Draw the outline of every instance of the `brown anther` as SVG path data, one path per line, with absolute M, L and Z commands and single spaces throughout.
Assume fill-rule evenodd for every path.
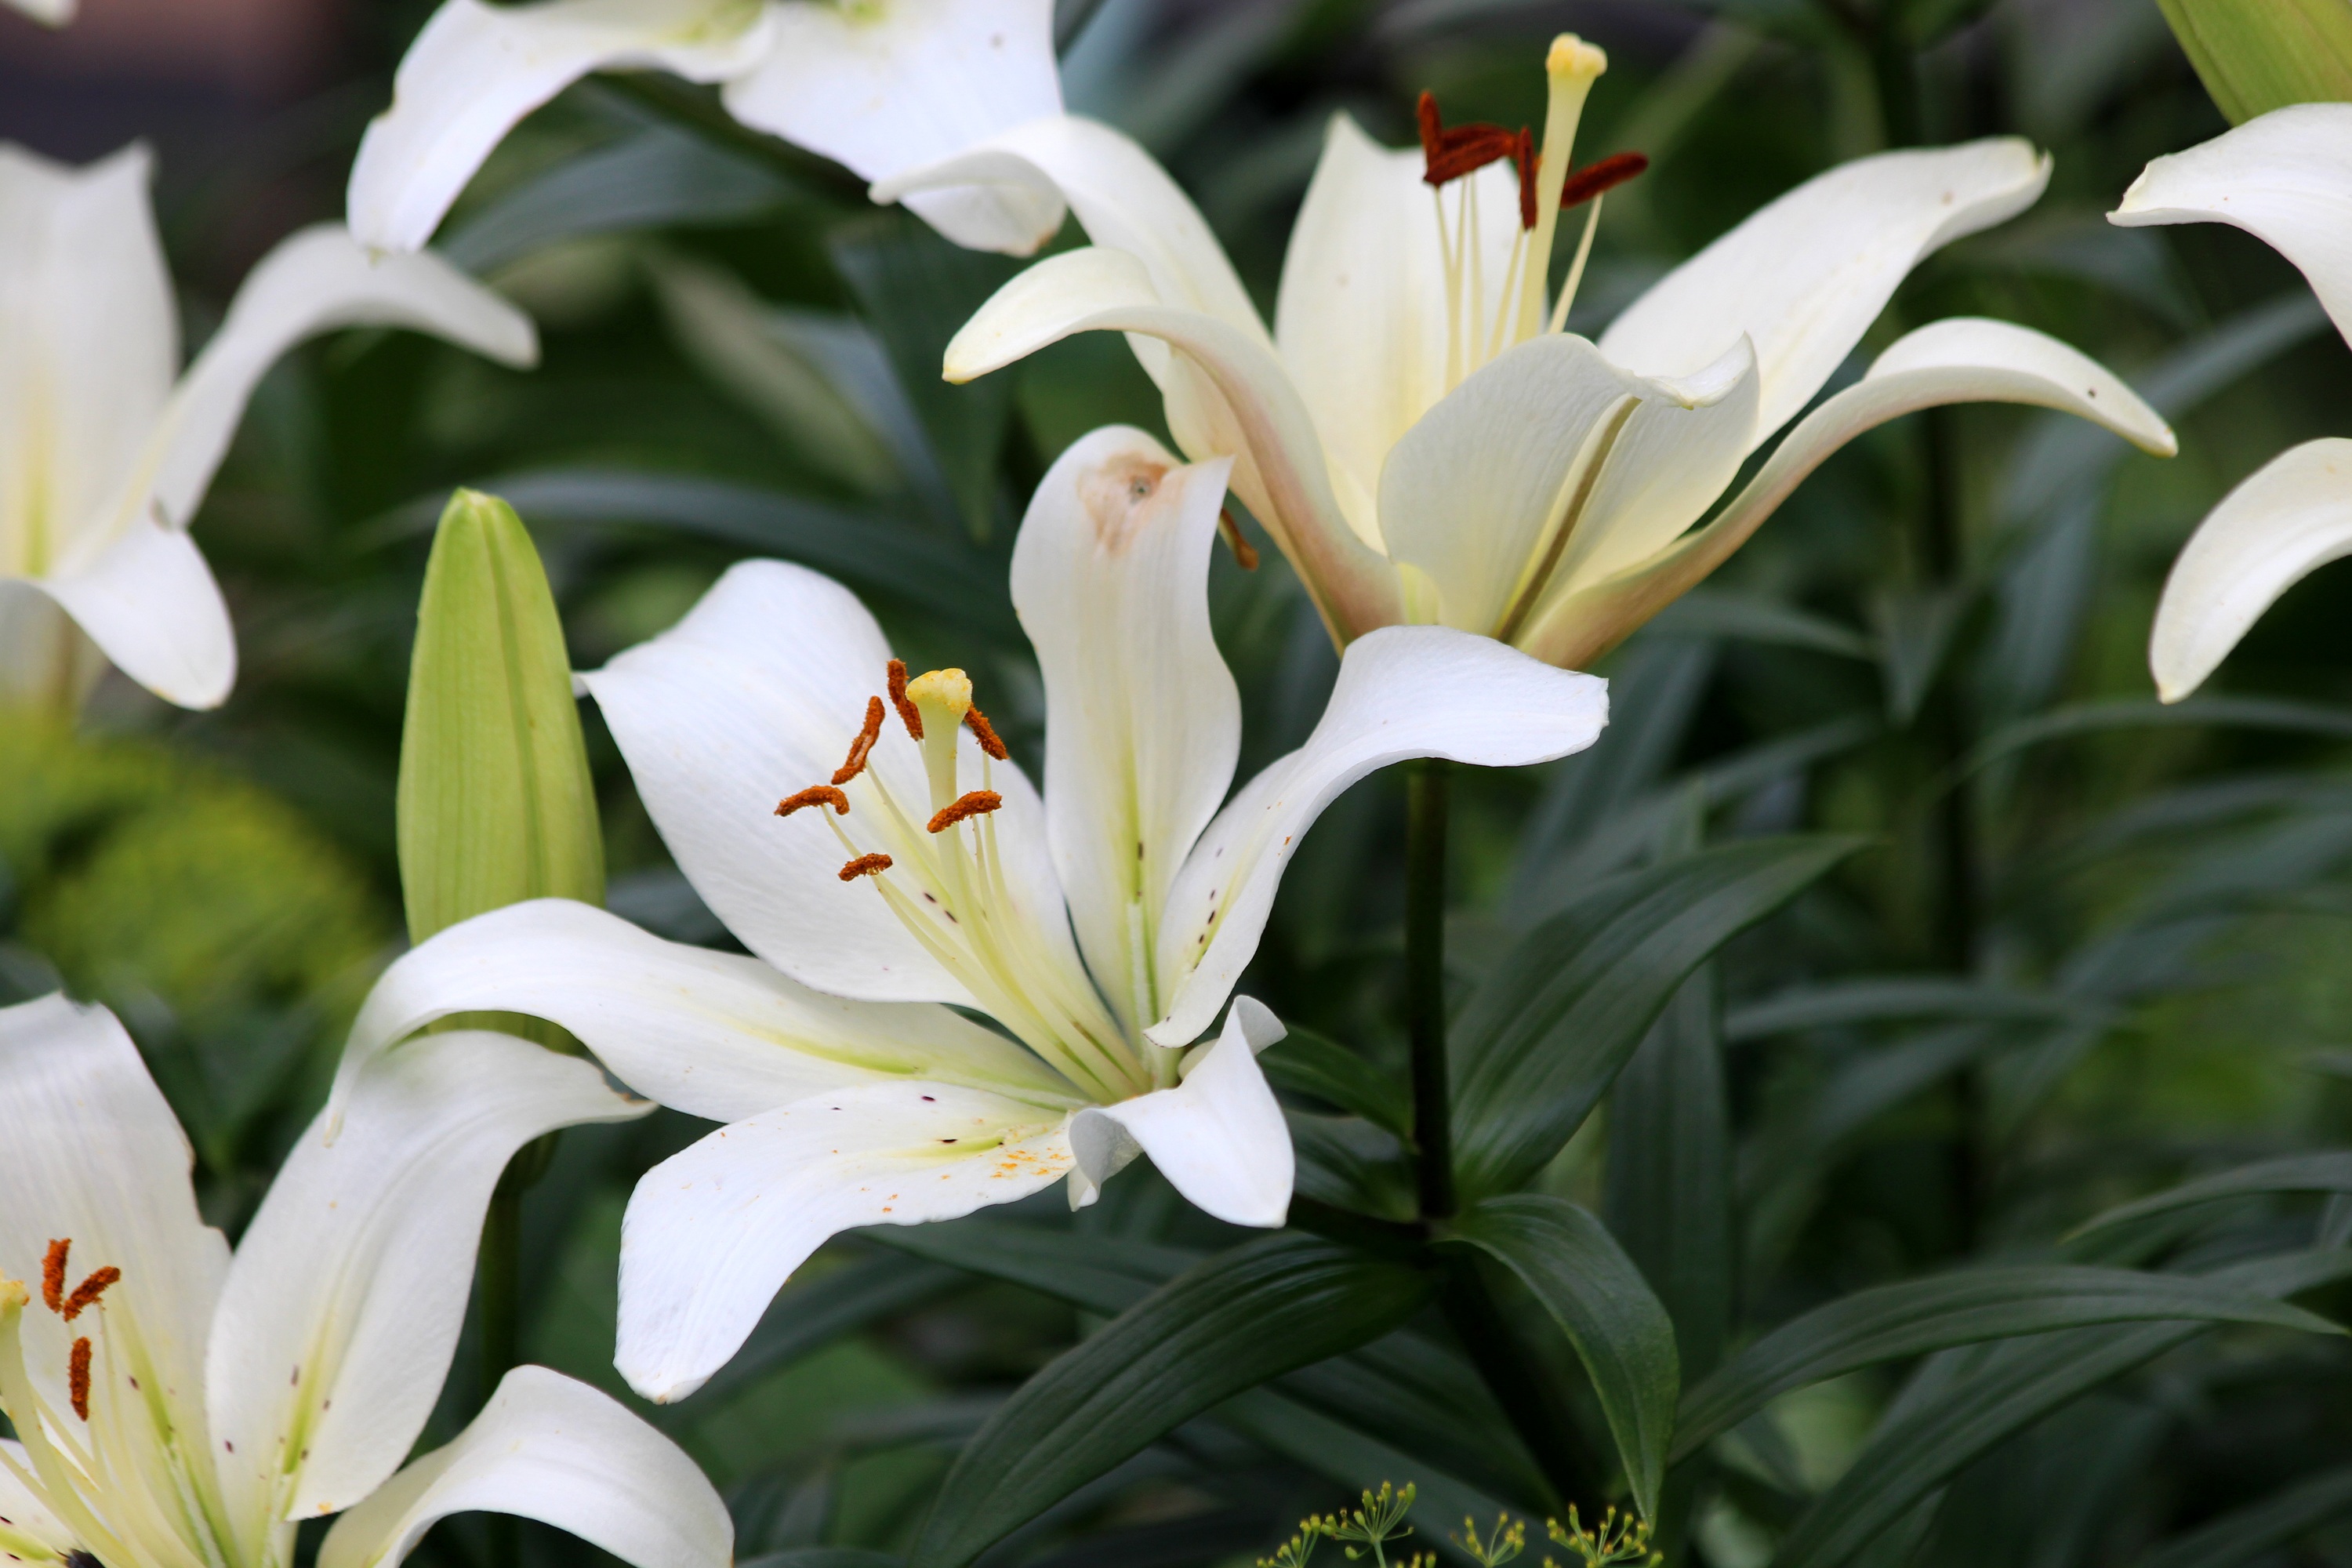
M 865 770 L 872 749 L 878 738 L 885 714 L 882 699 L 870 696 L 863 726 L 853 744 L 843 765 L 832 775 L 831 784 L 836 786 L 845 784 Z
M 92 1346 L 89 1338 L 78 1338 L 71 1346 L 68 1365 L 68 1389 L 71 1405 L 76 1415 L 86 1424 L 89 1418 L 89 1402 L 91 1382 L 91 1366 Z
M 1520 217 L 1523 230 L 1532 231 L 1536 226 L 1538 206 L 1536 183 L 1538 162 L 1530 129 L 1523 126 L 1518 133 L 1513 155 L 1517 173 Z
M 981 790 L 968 793 L 934 815 L 928 824 L 928 831 L 936 835 L 970 817 L 997 811 L 1003 804 L 1001 795 L 994 791 Z
M 65 1300 L 65 1278 L 71 1245 L 70 1238 L 50 1240 L 43 1266 L 42 1300 L 51 1311 L 62 1313 Z
M 814 805 L 831 805 L 838 815 L 845 815 L 851 810 L 847 797 L 838 787 L 815 784 L 781 801 L 775 810 L 777 816 L 788 816 L 805 807 Z
M 1635 151 L 1617 153 L 1571 171 L 1563 184 L 1560 205 L 1564 209 L 1578 205 L 1642 174 L 1650 166 L 1647 156 Z
M 105 1291 L 121 1279 L 121 1270 L 111 1265 L 96 1270 L 77 1287 L 61 1309 L 60 1315 L 68 1322 L 74 1321 L 81 1312 L 96 1303 Z
M 919 742 L 924 739 L 924 729 L 920 714 L 907 694 L 908 679 L 905 664 L 902 660 L 892 658 L 887 666 L 887 690 L 890 700 L 911 738 Z
M 1237 564 L 1244 571 L 1255 571 L 1259 563 L 1258 553 L 1243 534 L 1238 523 L 1229 508 L 1221 509 L 1218 522 L 1220 533 L 1231 550 Z
M 964 720 L 965 726 L 971 731 L 984 752 L 993 760 L 1002 761 L 1009 760 L 1009 752 L 986 717 L 977 706 L 967 709 Z
M 1438 187 L 1505 158 L 1519 159 L 1523 143 L 1527 148 L 1527 169 L 1523 169 L 1523 184 L 1533 160 L 1531 134 L 1524 129 L 1517 134 L 1496 124 L 1478 122 L 1452 127 L 1444 127 L 1433 95 L 1424 90 L 1417 103 L 1417 117 L 1424 156 L 1424 183 Z
M 877 874 L 891 868 L 893 861 L 887 854 L 871 853 L 858 857 L 844 865 L 838 873 L 839 879 L 845 882 L 853 881 L 860 877 Z

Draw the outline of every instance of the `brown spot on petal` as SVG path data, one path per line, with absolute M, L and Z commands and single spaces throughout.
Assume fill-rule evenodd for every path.
M 1128 454 L 1082 472 L 1077 480 L 1078 494 L 1092 521 L 1097 543 L 1111 555 L 1122 554 L 1160 513 L 1159 502 L 1169 469 L 1167 465 Z

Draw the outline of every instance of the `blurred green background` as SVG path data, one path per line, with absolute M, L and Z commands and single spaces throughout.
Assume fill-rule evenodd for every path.
M 1899 422 L 1833 458 L 1719 576 L 1611 658 L 1616 722 L 1591 754 L 1457 786 L 1454 964 L 1465 984 L 1510 932 L 1605 875 L 1698 841 L 1812 827 L 1871 834 L 1874 847 L 1717 964 L 1731 1237 L 1719 1313 L 1738 1338 L 1838 1294 L 1976 1257 L 2035 1257 L 2098 1207 L 2202 1169 L 2344 1142 L 2352 1118 L 2352 772 L 2351 567 L 2323 568 L 2262 623 L 2198 706 L 2156 712 L 2143 652 L 2162 573 L 2204 510 L 2283 446 L 2352 428 L 2352 366 L 2296 274 L 2258 241 L 2220 227 L 2120 231 L 2101 218 L 2146 162 L 2224 128 L 2149 0 L 1063 0 L 1068 100 L 1140 139 L 1193 192 L 1269 314 L 1288 226 L 1334 111 L 1401 145 L 1424 88 L 1453 119 L 1538 120 L 1545 41 L 1572 28 L 1610 51 L 1579 152 L 1644 151 L 1652 173 L 1610 197 L 1574 326 L 1594 332 L 1646 283 L 1768 199 L 1835 163 L 1892 145 L 2022 133 L 2057 159 L 2040 205 L 1923 266 L 1833 390 L 1907 323 L 1971 312 L 2041 327 L 2119 368 L 2179 426 L 2182 455 L 2161 463 L 2058 416 L 1975 406 Z M 597 78 L 566 92 L 502 147 L 443 230 L 442 247 L 538 317 L 545 363 L 522 374 L 408 334 L 350 331 L 297 353 L 266 381 L 196 526 L 235 606 L 244 673 L 218 713 L 181 713 L 110 675 L 76 735 L 13 721 L 0 736 L 0 1001 L 63 985 L 119 1010 L 192 1134 L 207 1213 L 234 1232 L 320 1097 L 345 1023 L 402 931 L 393 798 L 410 640 L 432 523 L 457 483 L 506 496 L 534 531 L 582 668 L 664 628 L 734 559 L 776 554 L 834 573 L 868 600 L 910 661 L 963 665 L 1024 765 L 1040 762 L 1040 687 L 1003 592 L 1011 538 L 1030 487 L 1067 441 L 1103 422 L 1161 429 L 1157 396 L 1118 340 L 1093 334 L 961 389 L 936 378 L 946 338 L 1016 263 L 960 252 L 812 158 L 710 121 L 708 96 L 665 79 Z M 2317 1342 L 2246 1330 L 2208 1335 L 2000 1442 L 1870 1550 L 1888 1563 L 2352 1562 L 2352 1357 Z M 817 1544 L 888 1551 L 992 1402 L 1086 1326 L 1050 1299 L 851 1236 L 825 1250 L 719 1383 L 659 1419 L 730 1494 L 745 1558 Z M 85 27 L 56 39 L 0 16 L 0 134 L 74 159 L 154 137 L 162 226 L 198 342 L 254 258 L 298 222 L 339 213 L 341 173 L 425 5 L 240 0 L 211 20 L 225 58 L 157 46 L 154 4 L 89 0 Z M 1399 1343 L 1285 1381 L 1289 1424 L 1239 1409 L 1185 1426 L 987 1560 L 1136 1568 L 1247 1562 L 1371 1472 L 1335 1433 L 1370 1435 L 1407 1479 L 1525 1508 L 1525 1456 L 1460 1366 Z M 1399 1063 L 1402 787 L 1375 777 L 1335 806 L 1300 853 L 1246 988 L 1302 1026 Z M 635 1174 L 700 1131 L 670 1112 L 638 1126 L 572 1132 L 525 1208 L 529 1353 L 608 1387 L 619 1214 Z M 1669 1547 L 1719 1568 L 1761 1568 L 1804 1501 L 1834 1483 L 1899 1384 L 1861 1373 L 1793 1396 L 1727 1438 L 1689 1482 Z M 1218 637 L 1243 685 L 1250 769 L 1304 737 L 1337 661 L 1277 552 L 1249 573 L 1220 552 L 1211 584 Z M 591 708 L 613 908 L 673 938 L 729 941 L 669 862 Z M 1222 1236 L 1140 1166 L 1073 1223 L 1053 1193 L 1023 1217 L 1166 1249 L 1215 1245 Z M 2303 1199 L 2200 1211 L 2163 1243 L 2226 1259 L 2290 1230 L 2342 1246 L 2352 1207 Z M 1386 1136 L 1301 1098 L 1302 1191 L 1379 1192 Z M 1596 1205 L 1646 1263 L 1633 1158 L 1596 1124 L 1562 1156 L 1549 1184 Z M 487 1537 L 459 1521 L 420 1560 L 480 1562 Z M 589 1550 L 534 1530 L 533 1562 Z M 476 1400 L 461 1354 L 446 1413 Z

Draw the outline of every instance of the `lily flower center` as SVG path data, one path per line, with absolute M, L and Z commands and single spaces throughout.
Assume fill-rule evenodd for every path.
M 1541 333 L 1563 331 L 1589 258 L 1604 192 L 1644 172 L 1649 160 L 1639 153 L 1622 153 L 1578 169 L 1570 162 L 1575 134 L 1591 85 L 1607 68 L 1605 53 L 1570 34 L 1556 38 L 1546 58 L 1549 99 L 1540 146 L 1531 132 L 1477 122 L 1446 127 L 1433 95 L 1423 91 L 1417 105 L 1426 184 L 1433 188 L 1443 265 L 1447 334 L 1444 389 L 1449 391 L 1506 350 Z M 1505 158 L 1516 164 L 1519 219 L 1499 287 L 1490 300 L 1475 173 Z M 1544 305 L 1559 213 L 1589 203 L 1590 207 L 1567 279 L 1548 317 Z M 1449 204 L 1446 187 L 1456 187 Z
M 998 1021 L 1049 1064 L 1107 1104 L 1157 1088 L 1151 1064 L 1112 1016 L 1066 942 L 1055 942 L 1045 923 L 1061 910 L 1034 909 L 1015 895 L 998 841 L 997 817 L 1004 800 L 992 786 L 992 764 L 1009 755 L 986 717 L 974 703 L 971 682 L 961 668 L 938 669 L 909 679 L 902 661 L 892 659 L 885 672 L 888 708 L 880 695 L 869 698 L 862 723 L 829 783 L 809 786 L 779 802 L 778 816 L 815 807 L 848 857 L 837 874 L 845 883 L 868 879 L 906 930 Z M 921 748 L 928 799 L 901 801 L 868 759 L 892 713 Z M 977 780 L 962 775 L 959 731 L 970 731 L 980 753 Z
M 77 1331 L 65 1358 L 67 1405 L 59 1409 L 42 1394 L 27 1370 L 22 1334 L 22 1316 L 34 1299 L 25 1283 L 0 1275 L 0 1403 L 24 1451 L 23 1462 L 0 1449 L 0 1468 L 72 1535 L 77 1546 L 60 1559 L 56 1549 L 0 1519 L 0 1552 L 31 1562 L 218 1564 L 231 1560 L 209 1467 L 183 1445 L 192 1436 L 178 1430 L 135 1325 L 126 1317 L 110 1321 L 104 1297 L 122 1276 L 115 1266 L 100 1267 L 68 1288 L 71 1239 L 51 1241 L 42 1268 L 39 1304 Z

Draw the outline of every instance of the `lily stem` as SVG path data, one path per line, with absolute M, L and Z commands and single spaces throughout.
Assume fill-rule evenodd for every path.
M 1420 1206 L 1424 1218 L 1443 1219 L 1456 1212 L 1451 1136 L 1444 986 L 1444 919 L 1447 889 L 1448 765 L 1443 759 L 1425 759 L 1409 765 L 1406 858 L 1406 993 Z
M 520 1266 L 523 1195 L 547 1173 L 558 1134 L 551 1133 L 527 1145 L 513 1157 L 500 1177 L 485 1216 L 478 1268 L 481 1368 L 480 1403 L 485 1405 L 494 1397 L 506 1374 L 521 1363 Z M 489 1512 L 483 1521 L 487 1561 L 490 1568 L 512 1568 L 520 1553 L 520 1528 L 513 1516 Z

